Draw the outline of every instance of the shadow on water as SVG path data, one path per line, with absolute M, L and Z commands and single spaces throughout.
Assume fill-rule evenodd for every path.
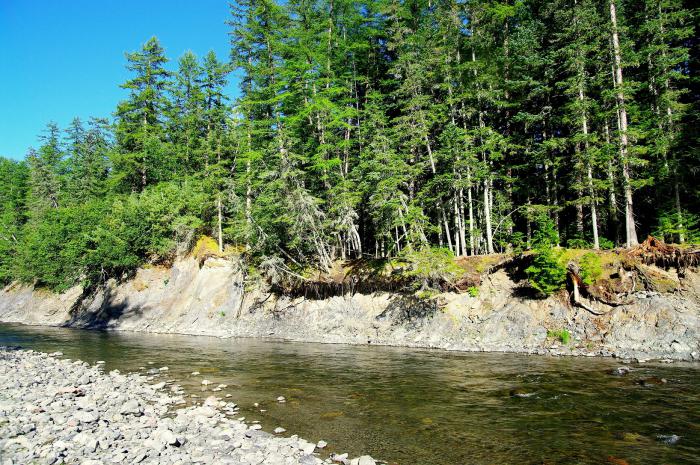
M 248 420 L 259 420 L 268 432 L 279 425 L 310 440 L 326 439 L 332 452 L 366 453 L 401 465 L 466 464 L 623 464 L 696 463 L 700 452 L 700 366 L 696 364 L 662 364 L 636 365 L 627 376 L 613 376 L 609 372 L 621 363 L 611 359 L 535 357 L 511 354 L 459 353 L 403 348 L 288 343 L 275 341 L 106 332 L 0 325 L 0 345 L 19 345 L 45 351 L 61 350 L 66 356 L 91 362 L 106 360 L 106 368 L 137 371 L 164 366 L 170 367 L 159 379 L 174 379 L 199 401 L 212 393 L 201 386 L 202 378 L 228 385 L 218 395 L 230 394 Z M 643 385 L 637 381 L 654 377 L 668 379 L 668 383 Z M 665 444 L 668 435 L 681 436 L 677 444 Z M 282 394 L 288 402 L 281 404 L 274 400 Z

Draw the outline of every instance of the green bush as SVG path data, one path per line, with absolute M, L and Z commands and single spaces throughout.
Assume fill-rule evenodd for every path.
M 549 217 L 545 215 L 541 215 L 538 219 L 538 227 L 534 236 L 535 254 L 532 264 L 525 271 L 532 286 L 542 294 L 549 295 L 564 287 L 566 276 L 566 270 L 559 260 L 561 253 L 554 251 L 554 246 L 558 241 L 558 235 L 553 223 Z
M 578 238 L 572 238 L 567 240 L 567 247 L 573 249 L 587 249 L 592 248 L 592 244 L 584 239 Z
M 547 337 L 559 339 L 561 343 L 567 345 L 570 341 L 571 336 L 568 330 L 564 329 L 560 330 L 548 330 L 547 333 Z
M 468 288 L 468 292 L 470 296 L 475 298 L 476 297 L 479 295 L 479 288 L 474 286 L 472 286 Z
M 658 224 L 653 234 L 667 242 L 680 241 L 681 236 L 685 242 L 695 243 L 700 242 L 700 216 L 691 213 L 687 211 L 682 211 L 680 215 L 674 208 L 661 213 L 658 220 Z
M 585 285 L 592 285 L 602 274 L 602 266 L 601 261 L 597 254 L 592 252 L 588 252 L 581 257 L 579 264 L 581 272 L 581 277 Z
M 615 245 L 614 242 L 604 237 L 600 237 L 599 240 L 599 245 L 600 249 L 605 250 L 610 250 L 614 249 Z
M 532 264 L 525 270 L 531 285 L 541 293 L 545 295 L 550 295 L 564 287 L 566 276 L 566 268 L 560 264 L 559 257 L 560 254 L 555 254 L 552 248 L 542 248 L 537 251 Z
M 417 250 L 409 248 L 403 250 L 401 256 L 409 264 L 408 269 L 404 272 L 405 276 L 415 278 L 416 282 L 415 285 L 416 289 L 423 289 L 427 288 L 440 289 L 444 283 L 452 283 L 465 271 L 455 263 L 454 256 L 450 250 L 446 248 L 430 247 L 425 247 Z

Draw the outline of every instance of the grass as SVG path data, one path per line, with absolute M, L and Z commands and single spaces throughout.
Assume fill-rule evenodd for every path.
M 559 330 L 547 330 L 547 338 L 556 338 L 562 343 L 566 345 L 570 342 L 571 336 L 567 329 L 563 329 Z

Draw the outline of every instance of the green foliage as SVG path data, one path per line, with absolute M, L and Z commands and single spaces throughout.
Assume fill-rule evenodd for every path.
M 475 298 L 478 297 L 479 293 L 479 288 L 474 286 L 470 286 L 468 289 L 468 293 L 471 297 Z
M 592 252 L 588 252 L 582 256 L 579 262 L 581 273 L 581 277 L 585 285 L 592 285 L 602 274 L 602 265 L 600 257 L 596 254 Z
M 584 239 L 576 238 L 571 238 L 567 240 L 567 247 L 573 249 L 590 249 L 592 246 L 592 244 Z
M 253 262 L 268 261 L 289 270 L 330 270 L 342 259 L 406 260 L 408 272 L 422 290 L 442 287 L 461 276 L 452 256 L 536 251 L 527 277 L 545 295 L 558 290 L 564 281 L 558 244 L 584 249 L 597 231 L 602 249 L 623 243 L 625 197 L 632 195 L 640 238 L 653 231 L 667 241 L 697 241 L 700 200 L 695 178 L 700 166 L 698 157 L 696 51 L 691 48 L 698 20 L 688 2 L 619 0 L 615 28 L 607 4 L 590 0 L 400 2 L 238 0 L 230 5 L 230 57 L 186 53 L 172 62 L 156 37 L 126 55 L 127 78 L 113 119 L 74 120 L 64 132 L 51 122 L 22 164 L 0 159 L 0 283 L 21 279 L 61 289 L 75 282 L 98 283 L 108 278 L 125 276 L 142 262 L 167 261 L 188 250 L 202 234 L 242 251 Z M 618 31 L 622 85 L 613 85 L 610 74 L 616 65 L 611 31 Z M 225 90 L 233 71 L 240 87 L 234 103 Z
M 416 285 L 424 289 L 426 288 L 439 289 L 443 287 L 445 283 L 453 283 L 463 273 L 463 269 L 455 263 L 454 256 L 449 249 L 436 247 L 428 248 L 427 247 L 419 250 L 407 249 L 402 252 L 401 258 L 407 262 L 407 266 L 404 275 L 416 279 Z
M 566 268 L 561 264 L 560 259 L 561 252 L 554 252 L 554 245 L 558 239 L 553 223 L 547 216 L 540 216 L 538 219 L 538 228 L 535 234 L 535 238 L 534 243 L 536 252 L 532 263 L 525 271 L 532 286 L 542 294 L 549 295 L 559 290 L 564 287 L 566 276 Z
M 550 248 L 556 246 L 559 242 L 559 234 L 554 223 L 547 214 L 540 214 L 536 219 L 537 227 L 534 234 L 533 245 L 536 250 Z
M 549 295 L 563 288 L 565 284 L 566 274 L 566 268 L 562 266 L 559 260 L 559 256 L 550 248 L 539 248 L 533 259 L 533 263 L 526 269 L 526 273 L 532 286 L 544 295 Z
M 669 242 L 678 241 L 681 237 L 685 241 L 696 243 L 700 242 L 700 216 L 686 211 L 676 212 L 678 211 L 663 211 L 659 217 L 657 226 L 653 233 L 657 237 Z
M 614 242 L 604 237 L 600 237 L 599 240 L 599 245 L 600 249 L 605 250 L 611 250 L 615 248 L 615 246 Z
M 547 337 L 559 339 L 560 342 L 566 345 L 568 345 L 570 341 L 571 335 L 567 329 L 563 329 L 559 330 L 547 330 Z

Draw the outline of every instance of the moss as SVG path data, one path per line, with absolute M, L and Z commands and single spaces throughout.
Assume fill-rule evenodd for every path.
M 217 241 L 211 237 L 207 236 L 201 236 L 192 251 L 192 255 L 200 262 L 211 256 L 219 256 L 223 254 L 220 254 Z
M 428 290 L 421 290 L 416 293 L 416 297 L 420 299 L 427 300 L 431 299 L 437 296 L 438 292 L 434 290 L 430 289 L 426 289 Z
M 505 254 L 493 254 L 489 255 L 483 255 L 460 257 L 455 261 L 466 273 L 477 273 L 479 274 L 483 273 L 493 266 L 504 260 L 508 256 Z
M 593 252 L 588 252 L 582 256 L 579 262 L 582 280 L 586 285 L 590 286 L 600 278 L 602 274 L 602 266 L 600 258 Z

